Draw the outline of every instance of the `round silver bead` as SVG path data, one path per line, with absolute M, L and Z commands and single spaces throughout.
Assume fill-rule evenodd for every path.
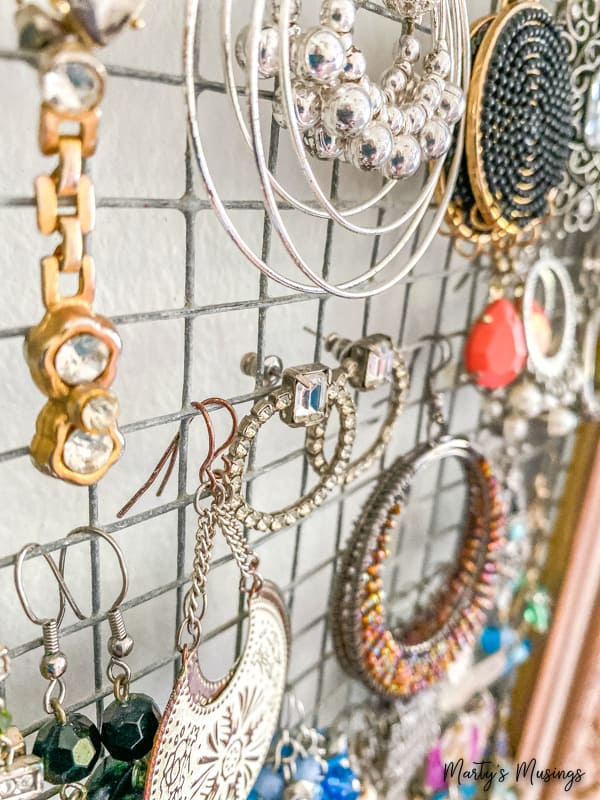
M 321 103 L 321 98 L 317 89 L 303 82 L 296 82 L 292 88 L 296 121 L 301 131 L 307 130 L 315 126 L 320 121 Z M 273 116 L 278 125 L 283 128 L 287 128 L 287 119 L 285 113 L 281 89 L 279 85 L 275 91 L 273 101 Z
M 401 102 L 405 95 L 408 82 L 408 77 L 406 73 L 403 69 L 393 66 L 383 72 L 380 79 L 380 83 L 383 89 L 394 102 Z
M 437 49 L 427 54 L 424 60 L 424 66 L 426 70 L 445 78 L 449 75 L 452 65 L 452 61 L 449 52 L 445 49 Z
M 368 94 L 371 101 L 372 112 L 373 116 L 378 115 L 383 107 L 384 103 L 384 95 L 379 85 L 373 82 L 365 75 L 360 81 L 360 85 Z
M 297 20 L 301 11 L 301 0 L 290 0 L 290 10 L 289 17 L 290 23 L 295 23 Z M 278 23 L 280 19 L 281 0 L 272 0 L 272 16 L 274 21 Z
M 279 33 L 277 29 L 273 27 L 266 27 L 262 29 L 259 40 L 258 66 L 259 76 L 266 79 L 275 76 L 279 69 Z
M 343 70 L 346 55 L 344 46 L 339 36 L 333 31 L 326 28 L 319 28 L 308 32 L 299 44 L 299 62 L 303 71 L 307 76 L 320 83 L 333 83 Z
M 410 135 L 402 135 L 395 137 L 393 142 L 392 151 L 385 167 L 385 171 L 387 176 L 393 179 L 399 179 L 409 177 L 415 174 L 419 168 L 422 159 L 421 150 L 419 143 L 415 137 Z
M 353 81 L 358 81 L 366 74 L 367 64 L 365 56 L 362 50 L 361 50 L 353 46 L 346 52 L 346 59 L 343 71 L 344 77 L 346 80 Z
M 412 64 L 416 63 L 420 57 L 420 44 L 417 38 L 409 34 L 404 34 L 400 39 L 398 45 L 397 58 L 404 60 Z
M 436 159 L 440 158 L 446 154 L 451 144 L 451 131 L 447 124 L 441 119 L 435 117 L 426 122 L 420 133 L 420 141 L 424 156 L 428 159 Z
M 441 90 L 436 82 L 425 79 L 419 83 L 415 91 L 415 99 L 419 102 L 426 108 L 428 115 L 432 115 L 439 105 L 441 98 Z
M 329 134 L 323 127 L 320 126 L 305 133 L 304 140 L 308 150 L 316 157 L 325 160 L 329 160 L 340 159 L 344 153 L 343 145 L 338 138 Z
M 119 639 L 114 637 L 110 637 L 107 643 L 107 646 L 109 654 L 118 659 L 122 659 L 128 656 L 132 652 L 134 645 L 134 641 L 132 637 L 127 635 L 123 638 Z
M 529 427 L 527 419 L 517 414 L 511 414 L 504 419 L 503 424 L 503 435 L 509 444 L 515 444 L 524 440 L 527 436 L 529 431 Z
M 540 415 L 543 409 L 543 400 L 542 393 L 538 387 L 530 381 L 523 381 L 509 390 L 509 400 L 511 405 L 515 411 L 529 419 L 534 418 Z
M 303 130 L 313 127 L 319 122 L 321 111 L 321 98 L 319 92 L 309 85 L 299 82 L 293 85 L 296 118 L 299 126 Z
M 427 120 L 427 116 L 426 109 L 420 104 L 416 103 L 412 103 L 402 107 L 407 121 L 407 128 L 410 133 L 417 134 L 422 130 Z
M 324 100 L 322 118 L 325 129 L 332 135 L 341 135 L 354 136 L 361 132 L 371 120 L 372 114 L 372 108 L 368 93 L 358 85 L 346 84 L 341 86 Z
M 466 101 L 464 93 L 462 89 L 452 84 L 447 84 L 443 90 L 438 108 L 438 115 L 450 125 L 454 125 L 463 117 L 466 107 Z
M 320 18 L 321 23 L 341 34 L 349 33 L 352 29 L 354 25 L 356 13 L 356 8 L 353 0 L 324 0 L 321 7 Z
M 351 163 L 364 170 L 380 169 L 389 158 L 392 152 L 393 138 L 389 128 L 381 122 L 371 122 L 361 134 L 350 141 L 349 147 Z
M 397 135 L 405 132 L 407 123 L 406 118 L 401 109 L 394 105 L 386 104 L 380 114 L 379 119 L 389 127 L 393 135 Z
M 61 651 L 53 654 L 45 654 L 42 658 L 40 664 L 40 672 L 43 677 L 48 680 L 53 680 L 63 676 L 67 668 L 67 658 Z

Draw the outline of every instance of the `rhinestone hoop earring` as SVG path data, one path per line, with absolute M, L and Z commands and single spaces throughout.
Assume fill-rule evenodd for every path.
M 322 364 L 316 363 L 283 370 L 281 385 L 269 393 L 267 397 L 257 401 L 251 410 L 240 422 L 237 435 L 229 451 L 231 463 L 232 505 L 236 517 L 247 527 L 263 531 L 275 531 L 294 524 L 320 506 L 333 489 L 344 481 L 356 433 L 356 409 L 346 386 L 348 375 L 344 369 L 331 370 Z M 321 481 L 307 493 L 285 508 L 269 512 L 254 509 L 243 494 L 243 480 L 251 447 L 262 426 L 278 412 L 283 422 L 291 427 L 306 427 L 308 436 L 312 430 L 320 429 L 324 431 L 327 419 L 334 408 L 339 412 L 340 426 L 333 458 L 320 472 Z
M 376 389 L 387 382 L 392 382 L 387 413 L 373 444 L 346 468 L 343 483 L 348 485 L 371 466 L 383 453 L 390 440 L 396 423 L 405 405 L 409 384 L 409 376 L 405 361 L 399 348 L 394 347 L 390 338 L 380 334 L 375 334 L 353 342 L 333 334 L 325 338 L 325 349 L 332 352 L 348 375 L 348 382 L 351 387 L 359 391 L 368 391 Z M 326 426 L 322 424 L 307 428 L 306 443 L 307 458 L 315 470 L 321 475 L 325 475 L 330 468 L 330 463 L 324 453 Z

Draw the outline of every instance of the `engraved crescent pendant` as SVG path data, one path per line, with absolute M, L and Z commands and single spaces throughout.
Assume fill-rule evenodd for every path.
M 214 683 L 203 677 L 198 660 L 198 650 L 192 650 L 185 659 L 180 676 L 171 695 L 155 740 L 144 791 L 144 800 L 246 800 L 267 755 L 277 724 L 286 681 L 290 639 L 288 616 L 277 587 L 266 580 L 262 588 L 250 599 L 248 635 L 242 655 L 226 677 Z

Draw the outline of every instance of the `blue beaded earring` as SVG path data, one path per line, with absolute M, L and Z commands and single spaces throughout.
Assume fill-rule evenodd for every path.
M 288 717 L 290 717 L 290 707 L 294 708 L 299 718 L 293 726 L 287 720 L 274 739 L 268 757 L 247 800 L 367 800 L 370 796 L 368 787 L 361 780 L 351 761 L 346 736 L 336 736 L 332 730 L 310 728 L 304 721 L 304 714 L 301 703 L 295 698 L 288 698 Z

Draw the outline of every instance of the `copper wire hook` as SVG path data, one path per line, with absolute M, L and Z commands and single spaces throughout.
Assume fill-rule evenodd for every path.
M 193 401 L 190 405 L 201 414 L 206 426 L 208 437 L 208 452 L 199 469 L 199 478 L 201 486 L 208 483 L 213 491 L 216 485 L 216 474 L 211 467 L 220 455 L 224 466 L 225 475 L 229 473 L 232 464 L 225 453 L 233 442 L 237 433 L 237 415 L 234 408 L 230 402 L 222 398 L 216 397 L 211 397 L 201 401 Z M 166 463 L 167 469 L 156 493 L 159 497 L 166 486 L 174 468 L 178 454 L 178 448 L 180 440 L 179 431 L 174 437 L 160 458 L 147 480 L 143 484 L 116 514 L 117 518 L 122 518 L 153 485 Z M 225 441 L 215 450 L 215 433 L 210 413 L 207 407 L 210 405 L 223 408 L 230 414 L 232 425 L 231 432 Z M 195 417 L 190 418 L 190 425 Z

